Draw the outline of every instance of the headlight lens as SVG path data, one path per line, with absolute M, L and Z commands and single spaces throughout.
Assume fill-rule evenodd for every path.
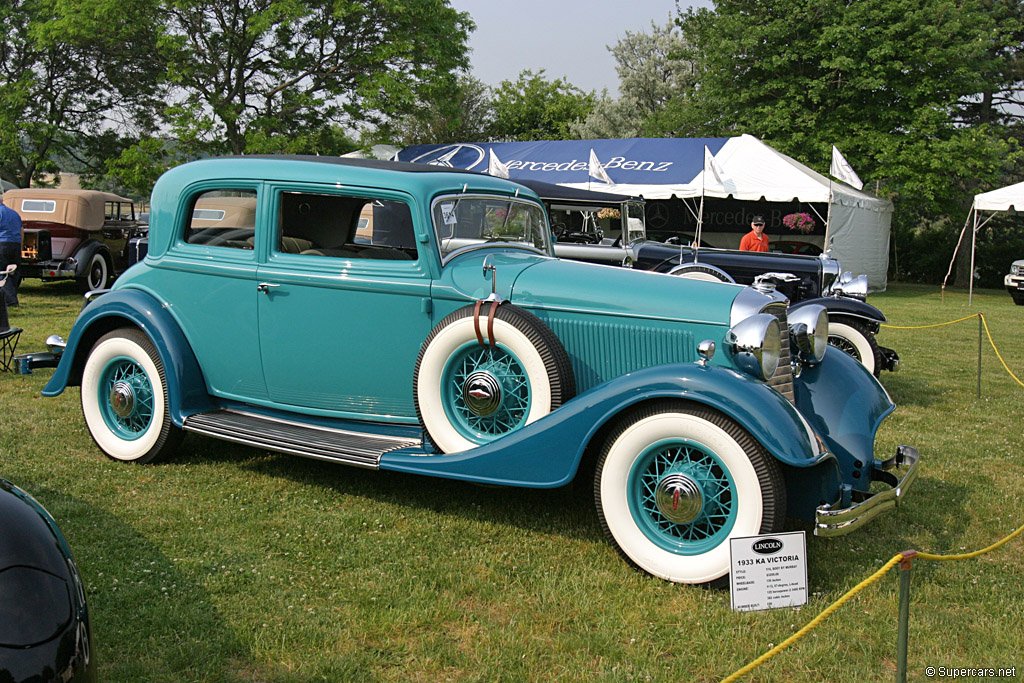
M 798 349 L 801 359 L 810 364 L 815 364 L 821 361 L 827 348 L 828 328 L 828 316 L 825 307 L 818 305 L 808 305 L 795 310 L 790 310 L 788 317 L 789 329 L 794 348 Z
M 772 315 L 762 313 L 746 318 L 731 328 L 726 336 L 726 344 L 740 369 L 762 380 L 768 380 L 774 375 L 778 367 L 781 351 L 779 319 Z

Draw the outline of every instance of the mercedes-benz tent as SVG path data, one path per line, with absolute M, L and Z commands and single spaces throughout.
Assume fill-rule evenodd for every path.
M 964 235 L 968 226 L 973 225 L 972 231 L 970 273 L 975 271 L 975 254 L 976 238 L 978 230 L 985 225 L 998 213 L 1013 210 L 1024 211 L 1024 181 L 984 193 L 975 195 L 967 220 L 962 230 L 945 279 L 942 286 L 944 290 L 952 272 Z M 973 301 L 973 276 L 969 285 L 969 306 Z
M 510 179 L 533 179 L 583 189 L 642 197 L 646 200 L 677 198 L 695 203 L 702 197 L 730 198 L 742 201 L 797 201 L 828 206 L 829 232 L 833 256 L 852 274 L 867 274 L 871 291 L 885 291 L 893 203 L 824 176 L 749 135 L 726 138 L 651 138 L 416 145 L 401 150 L 394 159 L 488 172 L 491 153 L 506 168 Z M 704 173 L 705 146 L 714 157 L 722 182 Z M 590 161 L 592 153 L 611 182 L 604 182 L 590 175 Z

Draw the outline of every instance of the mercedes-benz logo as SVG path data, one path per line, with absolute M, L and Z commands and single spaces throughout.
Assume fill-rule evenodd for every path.
M 484 149 L 476 145 L 460 143 L 442 146 L 413 158 L 412 162 L 453 168 L 472 169 L 484 160 L 486 156 Z
M 669 208 L 662 202 L 650 202 L 646 205 L 645 214 L 647 224 L 652 227 L 659 228 L 664 227 L 669 221 Z

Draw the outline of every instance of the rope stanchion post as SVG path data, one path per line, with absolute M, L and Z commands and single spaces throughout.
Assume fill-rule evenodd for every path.
M 913 559 L 918 555 L 916 550 L 902 551 L 903 558 L 900 562 L 900 585 L 897 654 L 897 683 L 907 683 L 907 667 L 910 597 L 910 583 L 912 564 Z
M 983 320 L 980 312 L 978 315 L 978 370 L 977 393 L 977 398 L 981 399 L 981 383 L 982 361 L 983 326 Z

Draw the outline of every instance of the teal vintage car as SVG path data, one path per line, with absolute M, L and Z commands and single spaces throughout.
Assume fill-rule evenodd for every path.
M 597 514 L 612 543 L 634 566 L 669 581 L 706 584 L 728 575 L 730 538 L 774 533 L 789 516 L 812 521 L 822 535 L 846 533 L 900 500 L 917 471 L 918 454 L 909 446 L 884 461 L 874 457 L 875 430 L 894 406 L 879 382 L 850 357 L 828 350 L 825 309 L 808 306 L 788 316 L 787 299 L 771 289 L 687 279 L 553 258 L 548 216 L 535 193 L 507 180 L 431 166 L 317 157 L 238 157 L 191 162 L 164 173 L 153 190 L 148 255 L 81 311 L 45 396 L 57 396 L 69 385 L 80 385 L 84 418 L 99 449 L 115 460 L 147 464 L 172 455 L 186 432 L 344 464 L 518 487 L 560 487 L 592 475 Z M 888 490 L 868 492 L 873 480 L 888 483 Z

